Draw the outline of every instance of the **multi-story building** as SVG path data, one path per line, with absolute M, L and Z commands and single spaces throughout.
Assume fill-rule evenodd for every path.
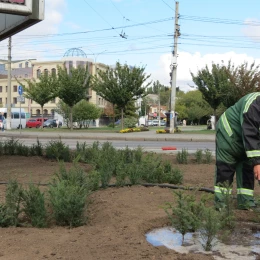
M 69 70 L 72 67 L 76 68 L 80 65 L 88 66 L 90 74 L 94 75 L 98 69 L 105 69 L 107 65 L 100 63 L 94 63 L 92 59 L 87 58 L 85 54 L 80 49 L 70 49 L 64 56 L 61 60 L 47 61 L 38 61 L 34 59 L 12 61 L 11 66 L 11 101 L 12 107 L 20 107 L 25 109 L 29 116 L 40 116 L 41 112 L 40 105 L 33 101 L 25 98 L 25 102 L 20 104 L 17 99 L 19 95 L 18 92 L 18 81 L 27 86 L 25 79 L 36 79 L 43 73 L 47 73 L 56 74 L 57 72 L 58 66 L 65 67 Z M 8 72 L 7 68 L 8 62 L 7 60 L 0 60 L 0 103 L 3 107 L 7 106 L 8 78 Z M 89 93 L 88 98 L 89 102 L 94 104 L 101 108 L 105 107 L 106 102 L 91 89 L 89 89 Z M 60 99 L 56 98 L 55 99 L 44 105 L 44 116 L 50 117 L 54 117 L 54 111 Z M 77 56 L 73 56 L 75 50 L 76 50 L 81 54 Z

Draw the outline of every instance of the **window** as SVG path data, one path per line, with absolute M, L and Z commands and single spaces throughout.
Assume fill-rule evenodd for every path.
M 56 69 L 54 68 L 52 68 L 51 71 L 52 76 L 55 76 L 56 74 Z
M 22 63 L 19 63 L 19 68 L 22 68 Z
M 46 109 L 44 109 L 44 115 L 48 115 L 48 110 Z
M 28 68 L 29 66 L 29 62 L 25 62 L 25 68 Z
M 22 119 L 26 118 L 26 117 L 25 113 L 21 113 L 21 117 Z
M 2 98 L 0 98 L 0 104 L 2 104 Z
M 14 85 L 13 88 L 13 92 L 17 92 L 17 85 Z
M 41 115 L 40 114 L 40 109 L 37 109 L 36 112 L 37 116 Z
M 6 86 L 6 92 L 8 92 L 8 86 Z
M 39 68 L 37 71 L 37 78 L 40 78 L 41 72 L 41 70 Z
M 2 92 L 2 86 L 0 86 L 0 92 Z
M 44 69 L 44 75 L 48 75 L 48 69 Z
M 13 99 L 13 104 L 17 104 L 17 98 L 15 96 Z
M 17 112 L 13 112 L 12 114 L 12 118 L 17 119 L 19 119 L 19 113 Z
M 51 110 L 51 115 L 54 116 L 54 109 Z

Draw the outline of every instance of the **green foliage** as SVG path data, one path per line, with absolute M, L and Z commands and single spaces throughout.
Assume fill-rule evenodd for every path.
M 173 168 L 170 162 L 165 162 L 164 165 L 164 182 L 171 184 L 182 184 L 183 180 L 183 175 L 182 171 L 178 168 Z
M 221 103 L 222 102 L 221 89 L 222 89 L 229 84 L 228 82 L 228 78 L 225 67 L 223 65 L 215 64 L 213 62 L 211 72 L 206 64 L 206 67 L 198 71 L 196 76 L 192 72 L 191 74 L 193 82 L 195 83 L 198 88 L 198 90 L 202 93 L 203 99 L 207 101 L 207 102 L 211 107 L 215 111 Z
M 197 151 L 195 153 L 195 158 L 197 163 L 200 164 L 203 162 L 203 151 L 201 149 L 197 149 Z
M 87 175 L 87 180 L 86 178 L 87 184 L 86 183 L 87 190 L 91 191 L 95 191 L 99 189 L 100 183 L 100 173 L 98 171 L 94 170 L 90 171 Z
M 7 155 L 15 155 L 17 150 L 17 148 L 19 144 L 19 140 L 12 137 L 12 138 L 5 140 L 3 146 L 4 154 Z
M 29 188 L 28 190 L 24 190 L 22 194 L 22 198 L 23 210 L 24 212 L 31 222 L 32 226 L 40 228 L 43 228 L 47 226 L 47 212 L 45 206 L 45 202 L 44 193 L 41 192 L 38 186 L 35 185 L 31 183 L 29 184 Z
M 51 74 L 45 73 L 44 73 L 40 75 L 39 79 L 25 79 L 23 80 L 27 83 L 28 87 L 24 84 L 18 80 L 18 83 L 23 86 L 24 90 L 24 96 L 29 99 L 33 100 L 41 106 L 42 114 L 42 121 L 43 119 L 43 109 L 44 105 L 53 99 L 57 96 L 58 81 L 56 76 Z
M 199 231 L 200 236 L 202 240 L 202 245 L 205 250 L 206 251 L 210 251 L 214 245 L 215 240 L 219 231 L 220 231 L 221 227 L 220 215 L 219 212 L 215 211 L 215 209 L 211 207 L 204 207 L 203 209 L 203 213 L 202 217 L 203 221 L 202 220 L 201 225 Z
M 124 127 L 128 128 L 132 128 L 136 126 L 135 125 L 138 123 L 138 119 L 133 117 L 128 117 L 130 118 L 124 118 L 123 123 L 124 121 Z
M 80 101 L 83 99 L 88 97 L 88 91 L 91 78 L 91 75 L 90 75 L 88 66 L 84 67 L 80 66 L 77 68 L 70 68 L 70 72 L 67 72 L 67 68 L 64 68 L 58 67 L 58 85 L 59 83 L 58 92 L 58 96 L 64 103 L 70 107 L 70 126 L 71 130 L 73 129 L 72 120 L 73 115 L 73 111 L 72 110 L 74 106 L 75 105 Z
M 49 196 L 51 207 L 53 213 L 53 217 L 57 225 L 75 227 L 83 225 L 86 221 L 86 217 L 84 215 L 86 207 L 86 203 L 87 193 L 86 188 L 78 186 L 66 180 L 61 181 L 54 184 L 56 185 L 50 185 L 49 190 Z
M 203 152 L 205 152 L 205 161 L 208 165 L 209 164 L 211 163 L 213 159 L 212 152 L 208 149 L 207 149 Z
M 232 185 L 228 185 L 230 184 L 227 182 L 222 183 L 224 184 L 218 184 L 219 186 L 223 188 L 222 190 L 221 188 L 222 202 L 216 205 L 216 207 L 221 213 L 222 227 L 224 228 L 228 228 L 229 230 L 233 230 L 235 226 L 235 222 L 234 205 L 233 198 L 231 193 L 232 189 Z
M 19 223 L 19 216 L 22 211 L 21 208 L 22 197 L 23 191 L 22 187 L 20 186 L 16 180 L 10 180 L 8 183 L 5 196 L 5 202 L 7 210 L 7 214 L 10 218 L 10 224 L 13 226 L 17 226 Z
M 259 84 L 260 80 L 260 74 L 259 65 L 255 65 L 254 62 L 249 65 L 248 62 L 245 62 L 236 67 L 229 61 L 228 65 L 225 66 L 226 72 L 228 76 L 228 80 L 229 84 L 227 84 L 221 89 L 222 95 L 222 103 L 227 107 L 234 105 L 239 99 L 248 94 L 254 92 L 259 92 L 260 90 Z
M 45 154 L 48 159 L 51 159 L 62 160 L 66 162 L 70 162 L 71 160 L 71 155 L 70 151 L 69 146 L 65 145 L 61 140 L 55 141 L 57 140 L 50 140 L 46 145 L 45 150 Z
M 37 137 L 37 142 L 36 144 L 32 144 L 31 148 L 30 146 L 30 150 L 29 152 L 30 156 L 43 156 L 43 151 L 44 149 L 42 144 Z
M 187 164 L 188 162 L 188 152 L 187 150 L 183 148 L 182 151 L 177 153 L 176 159 L 179 164 Z
M 127 64 L 121 65 L 118 61 L 115 68 L 109 68 L 105 71 L 99 70 L 93 81 L 93 89 L 103 98 L 121 110 L 122 119 L 123 121 L 123 112 L 128 104 L 128 103 L 133 101 L 141 97 L 145 96 L 145 88 L 151 84 L 149 82 L 144 86 L 145 81 L 151 76 L 146 76 L 144 72 L 145 68 L 140 68 L 136 67 L 130 68 Z M 124 127 L 122 125 L 122 130 Z
M 85 100 L 80 100 L 73 108 L 73 121 L 76 122 L 77 122 L 80 127 L 89 127 L 89 122 L 92 120 L 99 118 L 101 114 L 101 110 L 96 106 L 93 104 L 92 104 Z
M 165 211 L 169 218 L 171 222 L 173 227 L 182 234 L 182 244 L 184 241 L 185 234 L 191 230 L 192 223 L 195 221 L 195 217 L 191 210 L 190 197 L 189 195 L 185 195 L 183 191 L 174 191 L 173 193 L 175 196 L 177 205 L 175 205 L 175 206 L 170 203 L 166 203 L 165 208 L 164 206 Z M 198 218 L 197 221 L 199 221 Z
M 0 227 L 5 228 L 3 227 L 8 227 L 12 225 L 13 225 L 13 218 L 9 215 L 9 211 L 6 205 L 4 204 L 0 204 Z
M 77 160 L 75 160 L 73 161 L 73 165 L 70 169 L 66 169 L 64 162 L 60 162 L 59 167 L 59 171 L 55 173 L 55 177 L 53 181 L 52 185 L 55 185 L 55 183 L 65 181 L 70 184 L 72 185 L 81 187 L 86 189 L 87 185 L 87 176 L 84 170 L 78 165 Z

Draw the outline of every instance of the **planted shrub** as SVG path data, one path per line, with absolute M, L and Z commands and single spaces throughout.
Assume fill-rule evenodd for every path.
M 53 213 L 53 217 L 57 225 L 64 226 L 76 227 L 85 224 L 86 218 L 84 215 L 86 207 L 87 190 L 83 187 L 78 186 L 74 185 L 68 181 L 63 180 L 49 187 L 49 195 L 51 208 Z
M 136 184 L 140 183 L 142 178 L 142 174 L 140 164 L 138 164 L 134 162 L 132 163 L 128 165 L 127 165 L 126 169 L 128 178 L 131 184 L 135 185 Z
M 21 143 L 17 143 L 16 152 L 17 155 L 22 156 L 26 156 L 26 157 L 30 155 L 30 149 L 29 147 L 24 145 Z
M 209 164 L 211 163 L 213 159 L 212 152 L 208 149 L 206 149 L 205 152 L 205 162 Z
M 55 141 L 57 140 L 51 140 L 46 144 L 45 153 L 46 157 L 49 159 L 63 160 L 63 161 L 67 162 L 71 161 L 71 156 L 69 146 L 65 145 L 61 140 Z
M 40 228 L 46 227 L 47 225 L 47 214 L 45 206 L 45 202 L 44 193 L 41 192 L 38 186 L 35 185 L 31 183 L 29 184 L 29 188 L 28 190 L 24 190 L 22 194 L 22 198 L 23 210 L 24 212 L 31 222 L 32 226 Z
M 87 184 L 87 189 L 90 191 L 95 191 L 99 189 L 100 183 L 100 173 L 98 172 L 99 171 L 94 170 L 90 171 L 87 175 L 87 180 L 86 178 Z
M 198 164 L 201 164 L 203 161 L 203 151 L 199 149 L 197 149 L 197 151 L 195 153 L 195 159 Z
M 120 163 L 118 163 L 116 167 L 116 185 L 119 186 L 124 186 L 126 183 L 126 179 L 127 175 L 128 175 L 126 171 L 129 166 L 129 164 L 127 164 L 127 165 L 122 162 Z
M 183 174 L 179 168 L 173 168 L 170 162 L 169 161 L 165 161 L 167 162 L 164 162 L 164 182 L 166 182 L 172 184 L 182 184 L 183 180 Z
M 11 216 L 10 217 L 9 212 L 7 206 L 4 204 L 0 204 L 0 227 L 7 227 L 13 225 L 13 220 Z
M 205 207 L 204 206 L 202 218 L 203 216 L 203 221 L 201 222 L 201 226 L 199 230 L 199 233 L 202 240 L 202 245 L 205 250 L 206 251 L 210 251 L 215 244 L 216 242 L 216 238 L 218 233 L 221 228 L 220 214 L 214 208 L 210 207 L 209 208 Z
M 124 126 L 126 128 L 131 128 L 135 127 L 138 122 L 138 119 L 134 117 L 130 117 L 128 118 L 124 118 L 124 122 L 123 120 Z
M 175 191 L 173 192 L 175 196 L 177 201 L 176 200 L 177 205 L 173 205 L 169 203 L 166 203 L 165 207 L 165 211 L 169 218 L 174 228 L 181 233 L 182 237 L 182 244 L 183 244 L 185 236 L 185 234 L 191 230 L 192 223 L 196 220 L 194 215 L 191 210 L 189 195 L 185 195 L 183 191 Z
M 40 142 L 38 138 L 37 137 L 37 141 L 35 145 L 34 143 L 30 148 L 29 152 L 30 156 L 43 156 L 43 150 L 44 150 L 43 146 Z
M 187 164 L 188 162 L 188 151 L 186 149 L 182 149 L 182 151 L 177 153 L 177 157 L 176 158 L 178 163 L 181 164 Z
M 22 212 L 21 207 L 22 196 L 23 190 L 20 184 L 15 180 L 10 180 L 7 185 L 6 193 L 5 196 L 7 212 L 9 217 L 10 217 L 11 225 L 13 226 L 17 226 L 19 223 L 19 216 L 21 212 Z
M 3 148 L 5 156 L 6 155 L 15 155 L 16 153 L 17 147 L 19 144 L 19 140 L 12 137 L 12 138 L 9 139 L 5 141 L 4 142 Z

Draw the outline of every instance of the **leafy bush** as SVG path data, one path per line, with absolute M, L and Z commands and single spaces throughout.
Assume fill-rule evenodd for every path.
M 138 122 L 138 119 L 134 117 L 127 117 L 129 118 L 124 118 L 124 127 L 127 128 L 134 128 Z
M 5 141 L 4 142 L 3 148 L 5 156 L 6 155 L 15 155 L 17 150 L 18 145 L 20 144 L 18 139 L 16 139 L 12 137 L 12 138 L 9 139 Z
M 36 186 L 31 183 L 29 184 L 29 188 L 28 190 L 24 190 L 22 194 L 22 198 L 23 210 L 28 218 L 29 218 L 32 224 L 32 226 L 42 228 L 47 226 L 47 214 L 46 210 L 45 205 L 44 193 L 41 192 L 38 186 Z
M 49 159 L 51 159 L 62 160 L 66 162 L 70 162 L 71 160 L 71 156 L 69 146 L 65 145 L 61 140 L 55 141 L 57 140 L 51 140 L 46 144 L 45 153 L 46 157 Z
M 206 163 L 210 164 L 211 163 L 213 159 L 212 152 L 208 149 L 206 149 L 205 152 L 205 159 Z
M 164 182 L 166 182 L 172 184 L 182 184 L 183 180 L 183 174 L 180 169 L 176 168 L 173 168 L 170 162 L 169 161 L 165 161 L 167 162 L 164 162 Z

